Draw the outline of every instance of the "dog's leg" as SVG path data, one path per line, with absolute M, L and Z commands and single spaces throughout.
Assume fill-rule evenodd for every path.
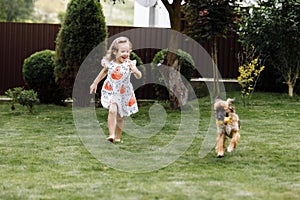
M 219 158 L 224 156 L 224 147 L 225 133 L 222 132 L 218 134 L 217 141 L 217 155 Z
M 223 143 L 223 149 L 225 150 L 226 149 L 227 137 L 225 133 Z
M 232 134 L 232 138 L 230 142 L 230 144 L 227 149 L 228 152 L 232 152 L 235 147 L 236 149 L 236 146 L 240 137 L 240 132 L 238 129 L 237 131 L 233 131 Z

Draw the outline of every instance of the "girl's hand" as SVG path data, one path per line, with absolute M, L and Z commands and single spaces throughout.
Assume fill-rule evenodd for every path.
M 130 68 L 130 72 L 134 74 L 137 79 L 140 79 L 142 76 L 141 72 L 140 72 L 136 66 L 136 60 L 132 61 L 130 61 L 130 66 L 129 64 Z
M 135 66 L 130 66 L 130 72 L 133 73 L 137 73 L 139 71 L 137 67 Z
M 132 71 L 131 69 L 131 73 L 133 73 L 136 78 L 139 79 L 142 77 L 142 74 L 137 68 L 136 66 Z
M 107 75 L 107 68 L 103 68 L 98 75 L 92 84 L 91 83 L 90 90 L 90 94 L 96 93 L 97 89 L 97 86 L 100 81 Z
M 90 87 L 90 94 L 96 93 L 97 89 L 97 84 L 93 83 L 92 83 Z

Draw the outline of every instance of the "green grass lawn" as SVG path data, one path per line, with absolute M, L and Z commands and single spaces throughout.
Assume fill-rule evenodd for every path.
M 297 199 L 300 195 L 300 128 L 299 124 L 300 114 L 300 99 L 296 97 L 292 99 L 282 94 L 255 93 L 250 107 L 244 108 L 237 92 L 226 95 L 236 98 L 235 106 L 242 122 L 241 137 L 236 150 L 230 154 L 226 153 L 224 158 L 217 158 L 214 150 L 203 158 L 199 158 L 199 150 L 209 124 L 211 113 L 210 99 L 206 97 L 199 99 L 200 121 L 196 137 L 188 149 L 174 162 L 168 166 L 151 172 L 143 173 L 133 173 L 121 171 L 112 168 L 94 158 L 85 147 L 77 134 L 73 119 L 71 108 L 51 105 L 38 105 L 34 107 L 34 113 L 30 115 L 25 107 L 17 106 L 15 111 L 10 111 L 9 105 L 5 103 L 0 104 L 0 199 L 125 199 L 196 199 L 268 199 L 273 200 L 280 199 Z M 169 139 L 173 138 L 180 121 L 180 112 L 166 110 L 167 121 L 160 133 L 150 138 L 149 141 L 154 142 L 158 148 L 167 144 Z M 137 139 L 124 133 L 123 137 L 124 143 L 116 144 L 122 150 L 138 152 L 154 148 L 147 145 L 147 139 Z M 141 104 L 139 113 L 135 114 L 133 119 L 137 124 L 146 125 L 149 121 L 148 111 L 151 104 Z M 107 111 L 101 108 L 97 108 L 97 117 L 104 130 L 107 131 L 106 125 Z

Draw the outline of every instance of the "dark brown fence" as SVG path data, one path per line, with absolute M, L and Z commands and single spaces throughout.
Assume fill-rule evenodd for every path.
M 22 75 L 22 67 L 24 59 L 31 55 L 33 53 L 41 50 L 48 49 L 55 49 L 55 40 L 59 27 L 58 25 L 42 24 L 15 23 L 0 23 L 0 94 L 3 94 L 7 89 L 18 86 L 24 86 L 24 83 Z
M 25 86 L 22 74 L 22 67 L 24 59 L 28 57 L 35 52 L 47 49 L 54 50 L 55 48 L 55 42 L 60 25 L 56 24 L 43 24 L 21 23 L 0 22 L 0 94 L 3 94 L 7 89 L 19 86 Z M 240 47 L 237 42 L 237 36 L 233 34 L 233 37 L 226 39 L 219 39 L 218 43 L 219 53 L 219 63 L 218 65 L 220 73 L 223 78 L 234 78 L 238 76 L 237 67 L 238 65 L 236 57 L 237 52 L 240 51 Z M 153 34 L 153 28 L 142 28 L 141 31 L 128 31 L 136 28 L 132 27 L 108 26 L 109 36 L 116 35 L 120 33 L 124 34 L 130 37 L 134 45 L 138 43 L 149 44 L 154 41 L 162 44 L 167 48 L 168 37 L 165 33 L 165 29 L 155 28 L 155 34 Z M 138 49 L 135 51 L 141 58 L 144 63 L 150 63 L 154 55 L 161 49 L 149 48 L 146 47 L 142 49 Z M 147 78 L 151 79 L 150 69 L 147 67 Z M 196 77 L 199 74 L 195 73 Z M 207 47 L 204 48 L 209 51 Z

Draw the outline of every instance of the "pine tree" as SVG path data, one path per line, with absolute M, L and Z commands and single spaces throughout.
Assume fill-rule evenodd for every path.
M 63 23 L 56 40 L 56 58 L 57 66 L 55 69 L 55 77 L 57 83 L 63 92 L 63 94 L 66 98 L 71 96 L 74 82 L 79 69 L 82 63 L 90 52 L 100 43 L 104 41 L 107 37 L 107 30 L 101 4 L 96 0 L 73 0 L 69 3 Z

